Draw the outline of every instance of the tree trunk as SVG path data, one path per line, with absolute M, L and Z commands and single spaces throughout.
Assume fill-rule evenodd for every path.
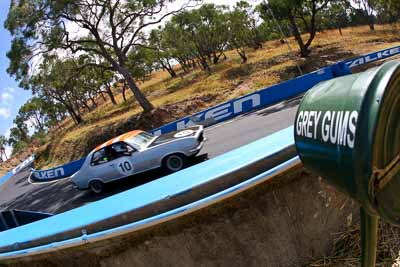
M 72 117 L 76 124 L 79 124 L 83 122 L 83 120 L 81 116 L 82 115 L 80 115 L 74 111 L 74 109 L 70 107 L 67 107 L 67 110 L 71 117 Z
M 136 84 L 131 74 L 126 69 L 119 66 L 119 71 L 124 77 L 129 87 L 142 108 L 144 112 L 149 112 L 154 109 L 154 107 L 146 97 L 140 90 Z
M 169 73 L 172 78 L 173 78 L 177 77 L 177 75 L 175 71 L 171 66 L 171 68 L 167 67 L 166 69 L 168 73 Z
M 371 20 L 369 24 L 370 31 L 375 31 L 375 26 L 373 21 Z
M 127 84 L 125 80 L 124 83 L 122 90 L 122 94 L 124 102 L 126 102 L 127 101 L 126 96 L 126 92 Z
M 101 96 L 105 102 L 107 100 L 103 93 L 103 92 L 100 88 L 100 92 L 99 90 Z
M 339 25 L 338 30 L 341 36 L 343 36 L 342 29 Z
M 94 108 L 97 108 L 97 103 L 96 103 L 94 98 L 91 96 L 90 99 Z
M 44 126 L 40 119 L 39 115 L 35 114 L 34 117 L 34 119 L 37 125 L 39 131 L 44 131 Z
M 210 75 L 211 74 L 211 70 L 208 63 L 206 58 L 202 56 L 199 56 L 199 61 L 203 69 L 203 70 L 207 71 Z
M 190 72 L 189 71 L 189 67 L 188 65 L 184 60 L 180 59 L 179 62 L 179 63 L 181 66 L 182 70 L 186 73 Z
M 81 102 L 84 107 L 85 108 L 89 111 L 87 112 L 91 112 L 92 111 L 90 107 L 86 102 L 87 101 L 81 101 Z
M 106 84 L 106 91 L 110 98 L 112 103 L 114 104 L 112 105 L 117 105 L 117 103 L 113 94 L 112 89 L 111 91 L 111 86 L 108 84 Z
M 216 52 L 213 52 L 213 64 L 215 65 L 219 63 L 220 56 L 217 56 Z
M 242 64 L 246 64 L 248 59 L 247 57 L 244 49 L 239 49 L 241 48 L 237 49 L 237 51 L 242 60 Z
M 173 65 L 172 67 L 170 63 L 167 59 L 167 67 L 168 71 L 172 78 L 178 77 L 177 76 L 177 74 L 173 68 Z
M 293 16 L 289 16 L 289 20 L 291 24 L 294 36 L 298 44 L 300 49 L 301 57 L 307 57 L 310 53 L 309 49 L 306 47 L 302 39 L 294 17 Z

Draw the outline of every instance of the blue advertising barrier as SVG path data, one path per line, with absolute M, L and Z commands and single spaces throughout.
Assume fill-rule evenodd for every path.
M 7 180 L 13 176 L 13 172 L 11 171 L 7 173 L 7 174 L 0 178 L 0 186 L 6 182 Z
M 13 176 L 18 173 L 26 169 L 31 166 L 32 166 L 33 163 L 35 158 L 35 155 L 32 155 L 15 168 L 2 177 L 0 177 L 0 186 L 6 182 Z
M 400 46 L 395 46 L 397 47 L 393 47 L 368 54 L 355 58 L 343 61 L 342 62 L 349 66 L 351 68 L 374 62 L 392 57 L 392 56 L 399 55 L 400 53 Z
M 65 178 L 69 177 L 75 173 L 80 169 L 84 162 L 86 158 L 82 158 L 82 159 L 77 160 L 62 166 L 46 170 L 33 170 L 29 178 L 31 182 L 37 183 L 42 182 L 48 182 Z
M 331 66 L 322 69 L 273 86 L 262 89 L 256 92 L 218 105 L 195 114 L 167 124 L 151 131 L 154 135 L 159 135 L 178 130 L 198 124 L 204 124 L 207 126 L 231 119 L 242 114 L 271 105 L 305 92 L 320 82 L 351 73 L 350 69 L 362 65 L 391 57 L 400 54 L 400 46 L 396 46 L 348 60 L 345 60 Z M 79 164 L 71 163 L 48 170 L 38 171 L 33 171 L 34 175 L 33 182 L 43 182 L 61 179 L 68 177 L 80 169 Z M 84 158 L 77 161 L 83 164 Z
M 211 108 L 202 111 L 195 114 L 170 123 L 151 131 L 154 135 L 159 135 L 189 127 L 202 122 L 213 124 L 219 123 L 230 119 L 253 110 L 269 106 L 305 92 L 320 82 L 334 78 L 331 66 L 322 69 L 270 87 L 258 91 L 230 101 L 223 103 Z
M 29 167 L 33 164 L 35 159 L 35 155 L 32 155 L 24 161 L 14 169 L 12 170 L 12 174 L 14 175 L 20 172 Z

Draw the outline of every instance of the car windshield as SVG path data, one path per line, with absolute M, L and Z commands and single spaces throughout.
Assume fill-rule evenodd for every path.
M 143 132 L 139 134 L 126 140 L 127 142 L 139 147 L 143 147 L 149 144 L 154 138 L 154 136 L 148 133 Z

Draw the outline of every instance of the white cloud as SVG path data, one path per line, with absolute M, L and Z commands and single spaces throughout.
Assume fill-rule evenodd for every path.
M 8 108 L 0 108 L 0 117 L 4 117 L 2 118 L 7 119 L 11 117 L 11 110 Z
M 9 87 L 8 87 L 4 89 L 6 92 L 13 93 L 15 92 L 15 88 Z
M 11 93 L 7 92 L 5 92 L 1 94 L 1 98 L 3 102 L 8 103 L 12 102 L 14 98 L 14 97 Z
M 0 93 L 0 103 L 1 103 L 8 106 L 11 105 L 14 99 L 15 88 L 8 87 L 2 90 L 3 92 Z

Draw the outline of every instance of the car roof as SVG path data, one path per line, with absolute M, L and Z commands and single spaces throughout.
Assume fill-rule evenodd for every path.
M 134 130 L 121 135 L 110 140 L 106 142 L 101 145 L 97 146 L 94 151 L 95 152 L 99 151 L 100 150 L 105 147 L 117 142 L 124 141 L 128 139 L 136 136 L 143 132 L 144 131 L 138 130 Z

